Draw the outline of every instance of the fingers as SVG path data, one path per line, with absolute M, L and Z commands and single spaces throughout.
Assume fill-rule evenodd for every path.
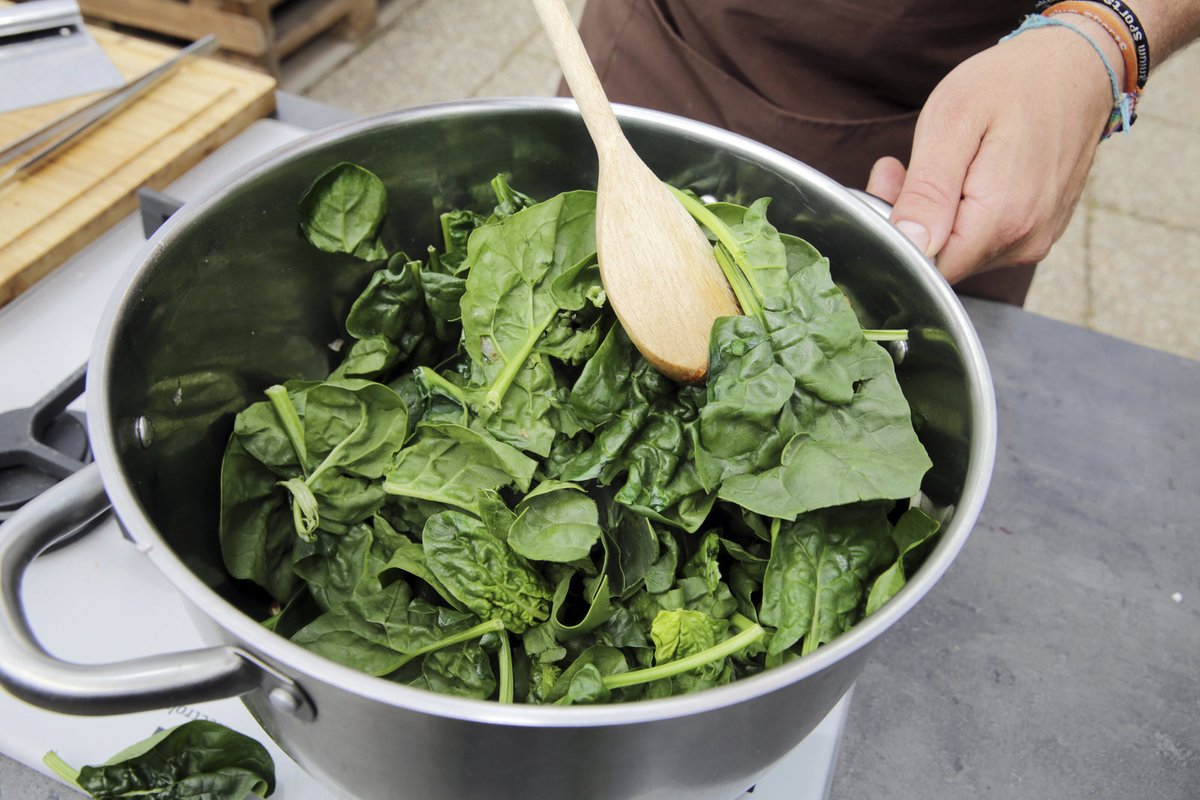
M 967 102 L 940 95 L 935 91 L 919 117 L 914 138 L 912 156 L 891 216 L 893 223 L 929 257 L 935 256 L 943 249 L 951 235 L 968 171 L 977 153 L 984 134 L 984 127 L 976 123 Z
M 897 158 L 886 156 L 876 161 L 871 171 L 866 188 L 867 193 L 874 195 L 893 205 L 895 204 L 902 188 L 906 173 L 905 167 Z

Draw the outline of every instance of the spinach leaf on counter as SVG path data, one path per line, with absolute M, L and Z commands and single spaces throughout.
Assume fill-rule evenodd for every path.
M 264 624 L 314 652 L 387 680 L 464 697 L 557 704 L 633 701 L 698 691 L 771 668 L 829 643 L 897 593 L 938 530 L 931 517 L 896 506 L 918 494 L 929 460 L 915 434 L 890 356 L 874 341 L 904 332 L 864 331 L 818 251 L 770 224 L 766 197 L 746 207 L 678 195 L 709 236 L 746 315 L 719 319 L 712 330 L 708 384 L 676 385 L 643 360 L 608 306 L 594 249 L 595 193 L 571 190 L 539 203 L 496 176 L 490 210 L 446 209 L 424 262 L 396 253 L 367 282 L 344 323 L 352 344 L 325 381 L 294 381 L 273 388 L 237 416 L 222 467 L 221 547 L 230 575 L 259 584 L 282 608 Z M 317 179 L 300 204 L 305 233 L 321 249 L 381 258 L 382 182 L 355 165 L 339 165 Z
M 74 770 L 53 752 L 47 753 L 43 761 L 58 775 L 98 800 L 133 798 L 140 800 L 245 800 L 248 796 L 269 797 L 275 789 L 275 771 L 273 759 L 263 746 L 253 739 L 217 723 L 204 720 L 195 720 L 161 731 L 119 753 L 104 764 Z

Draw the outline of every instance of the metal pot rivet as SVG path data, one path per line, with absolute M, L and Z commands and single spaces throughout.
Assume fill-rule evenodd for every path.
M 143 415 L 138 417 L 135 421 L 134 426 L 135 437 L 142 448 L 146 449 L 152 444 L 154 436 L 153 426 L 149 418 Z
M 899 365 L 903 363 L 908 353 L 909 347 L 907 340 L 891 341 L 887 344 L 887 348 L 893 360 L 894 364 Z
M 289 714 L 294 714 L 301 708 L 301 699 L 292 691 L 284 687 L 276 687 L 270 691 L 268 696 L 271 704 L 279 711 Z

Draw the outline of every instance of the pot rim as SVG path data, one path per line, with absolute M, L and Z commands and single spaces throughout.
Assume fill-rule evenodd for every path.
M 789 663 L 723 686 L 684 696 L 607 705 L 558 707 L 502 703 L 454 697 L 389 682 L 321 657 L 268 630 L 211 589 L 178 558 L 152 522 L 122 473 L 116 446 L 118 432 L 106 393 L 118 340 L 112 334 L 137 296 L 140 281 L 183 229 L 212 206 L 285 161 L 345 138 L 401 123 L 450 115 L 548 111 L 578 117 L 575 101 L 565 98 L 514 97 L 445 102 L 378 114 L 334 125 L 285 145 L 248 163 L 235 179 L 183 206 L 143 246 L 114 288 L 100 320 L 87 373 L 89 434 L 104 486 L 123 528 L 182 595 L 250 650 L 294 678 L 301 687 L 308 676 L 384 704 L 457 720 L 523 727 L 589 727 L 643 723 L 703 713 L 757 698 L 827 669 L 874 641 L 908 612 L 941 578 L 965 543 L 983 505 L 994 462 L 996 443 L 996 413 L 994 391 L 982 346 L 961 302 L 933 264 L 885 219 L 831 178 L 779 151 L 728 130 L 662 112 L 615 104 L 619 120 L 648 124 L 688 138 L 701 139 L 737 153 L 835 197 L 874 235 L 890 241 L 909 263 L 922 289 L 934 297 L 964 360 L 973 425 L 962 497 L 934 550 L 904 588 L 881 609 L 817 651 Z

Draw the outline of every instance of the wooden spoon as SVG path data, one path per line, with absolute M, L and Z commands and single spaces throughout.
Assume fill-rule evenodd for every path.
M 633 343 L 651 364 L 672 379 L 691 382 L 703 379 L 708 372 L 708 342 L 715 318 L 741 313 L 705 234 L 677 199 L 637 155 L 622 132 L 563 0 L 533 0 L 598 154 L 596 237 L 600 272 L 609 301 Z

